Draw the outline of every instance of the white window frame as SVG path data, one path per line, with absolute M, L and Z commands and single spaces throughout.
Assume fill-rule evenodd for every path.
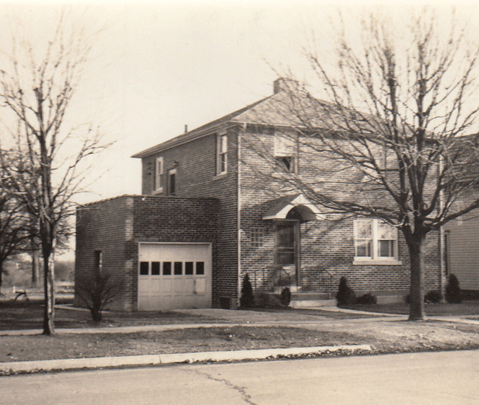
M 297 173 L 297 147 L 296 140 L 289 136 L 278 134 L 274 134 L 274 154 L 275 164 L 279 167 L 284 171 L 291 173 Z M 284 161 L 285 157 L 291 159 L 290 164 L 288 168 Z
M 217 163 L 216 174 L 218 175 L 222 175 L 227 173 L 228 158 L 228 141 L 227 132 L 217 134 L 217 160 L 216 158 Z
M 176 195 L 177 183 L 177 169 L 175 168 L 168 170 L 168 195 Z M 174 176 L 174 182 L 175 188 L 172 194 L 171 185 L 171 177 Z
M 396 265 L 400 265 L 403 263 L 399 261 L 398 252 L 398 229 L 387 224 L 383 221 L 379 219 L 365 219 L 360 219 L 354 220 L 354 260 L 353 264 L 360 265 L 373 264 Z M 384 240 L 392 241 L 393 256 L 380 256 L 380 241 Z M 368 249 L 369 251 L 369 256 L 357 256 L 357 250 L 361 242 L 363 243 L 369 240 L 370 242 Z M 360 237 L 358 234 L 361 224 L 369 224 L 371 227 L 371 234 Z M 382 225 L 386 225 L 390 227 L 390 234 L 388 235 L 391 239 L 385 239 L 380 237 L 380 228 Z
M 164 167 L 163 157 L 157 157 L 155 161 L 155 193 L 162 193 L 163 191 L 162 179 Z

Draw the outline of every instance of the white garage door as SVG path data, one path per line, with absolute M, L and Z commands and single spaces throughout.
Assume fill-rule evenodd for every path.
M 162 310 L 188 308 L 200 308 L 211 307 L 211 244 L 171 244 L 139 243 L 139 258 L 138 311 Z

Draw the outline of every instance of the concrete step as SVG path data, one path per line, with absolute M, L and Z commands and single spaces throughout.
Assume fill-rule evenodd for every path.
M 336 307 L 337 303 L 336 299 L 320 299 L 316 300 L 292 300 L 290 303 L 290 307 L 295 308 L 328 307 L 333 306 L 331 307 Z

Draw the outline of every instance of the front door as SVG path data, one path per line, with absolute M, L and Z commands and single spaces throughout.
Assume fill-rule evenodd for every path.
M 299 220 L 285 220 L 276 223 L 275 258 L 274 256 L 275 265 L 284 269 L 283 276 L 287 273 L 293 278 L 293 282 L 297 285 L 300 285 L 300 257 L 299 253 L 300 249 L 300 224 Z

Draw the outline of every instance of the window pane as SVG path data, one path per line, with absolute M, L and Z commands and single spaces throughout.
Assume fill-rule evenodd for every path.
M 196 274 L 199 275 L 204 275 L 204 262 L 196 262 Z
M 177 275 L 182 275 L 182 271 L 183 263 L 181 262 L 175 262 L 174 265 L 174 274 Z
M 278 226 L 277 231 L 277 238 L 278 248 L 283 247 L 288 247 L 293 248 L 294 246 L 294 226 Z
M 151 270 L 151 274 L 154 275 L 160 275 L 160 262 L 152 262 L 151 265 L 152 265 Z
M 391 240 L 396 239 L 395 237 L 396 231 L 395 233 L 395 228 L 387 224 L 381 223 L 382 224 L 378 224 L 378 239 L 382 239 Z
M 372 237 L 372 221 L 357 221 L 355 224 L 356 235 L 354 236 L 358 239 L 371 239 Z
M 380 240 L 378 241 L 379 247 L 379 256 L 382 257 L 394 257 L 394 241 L 392 240 Z
M 140 275 L 148 275 L 149 273 L 149 262 L 141 262 L 140 265 Z
M 220 141 L 220 153 L 223 153 L 227 151 L 227 137 L 226 135 L 222 135 Z
M 163 275 L 171 275 L 172 263 L 170 262 L 164 262 L 163 265 Z
M 194 263 L 192 262 L 185 262 L 185 275 L 193 275 L 193 267 Z
M 356 242 L 356 256 L 359 257 L 371 257 L 371 241 L 365 240 L 367 241 L 360 240 Z

